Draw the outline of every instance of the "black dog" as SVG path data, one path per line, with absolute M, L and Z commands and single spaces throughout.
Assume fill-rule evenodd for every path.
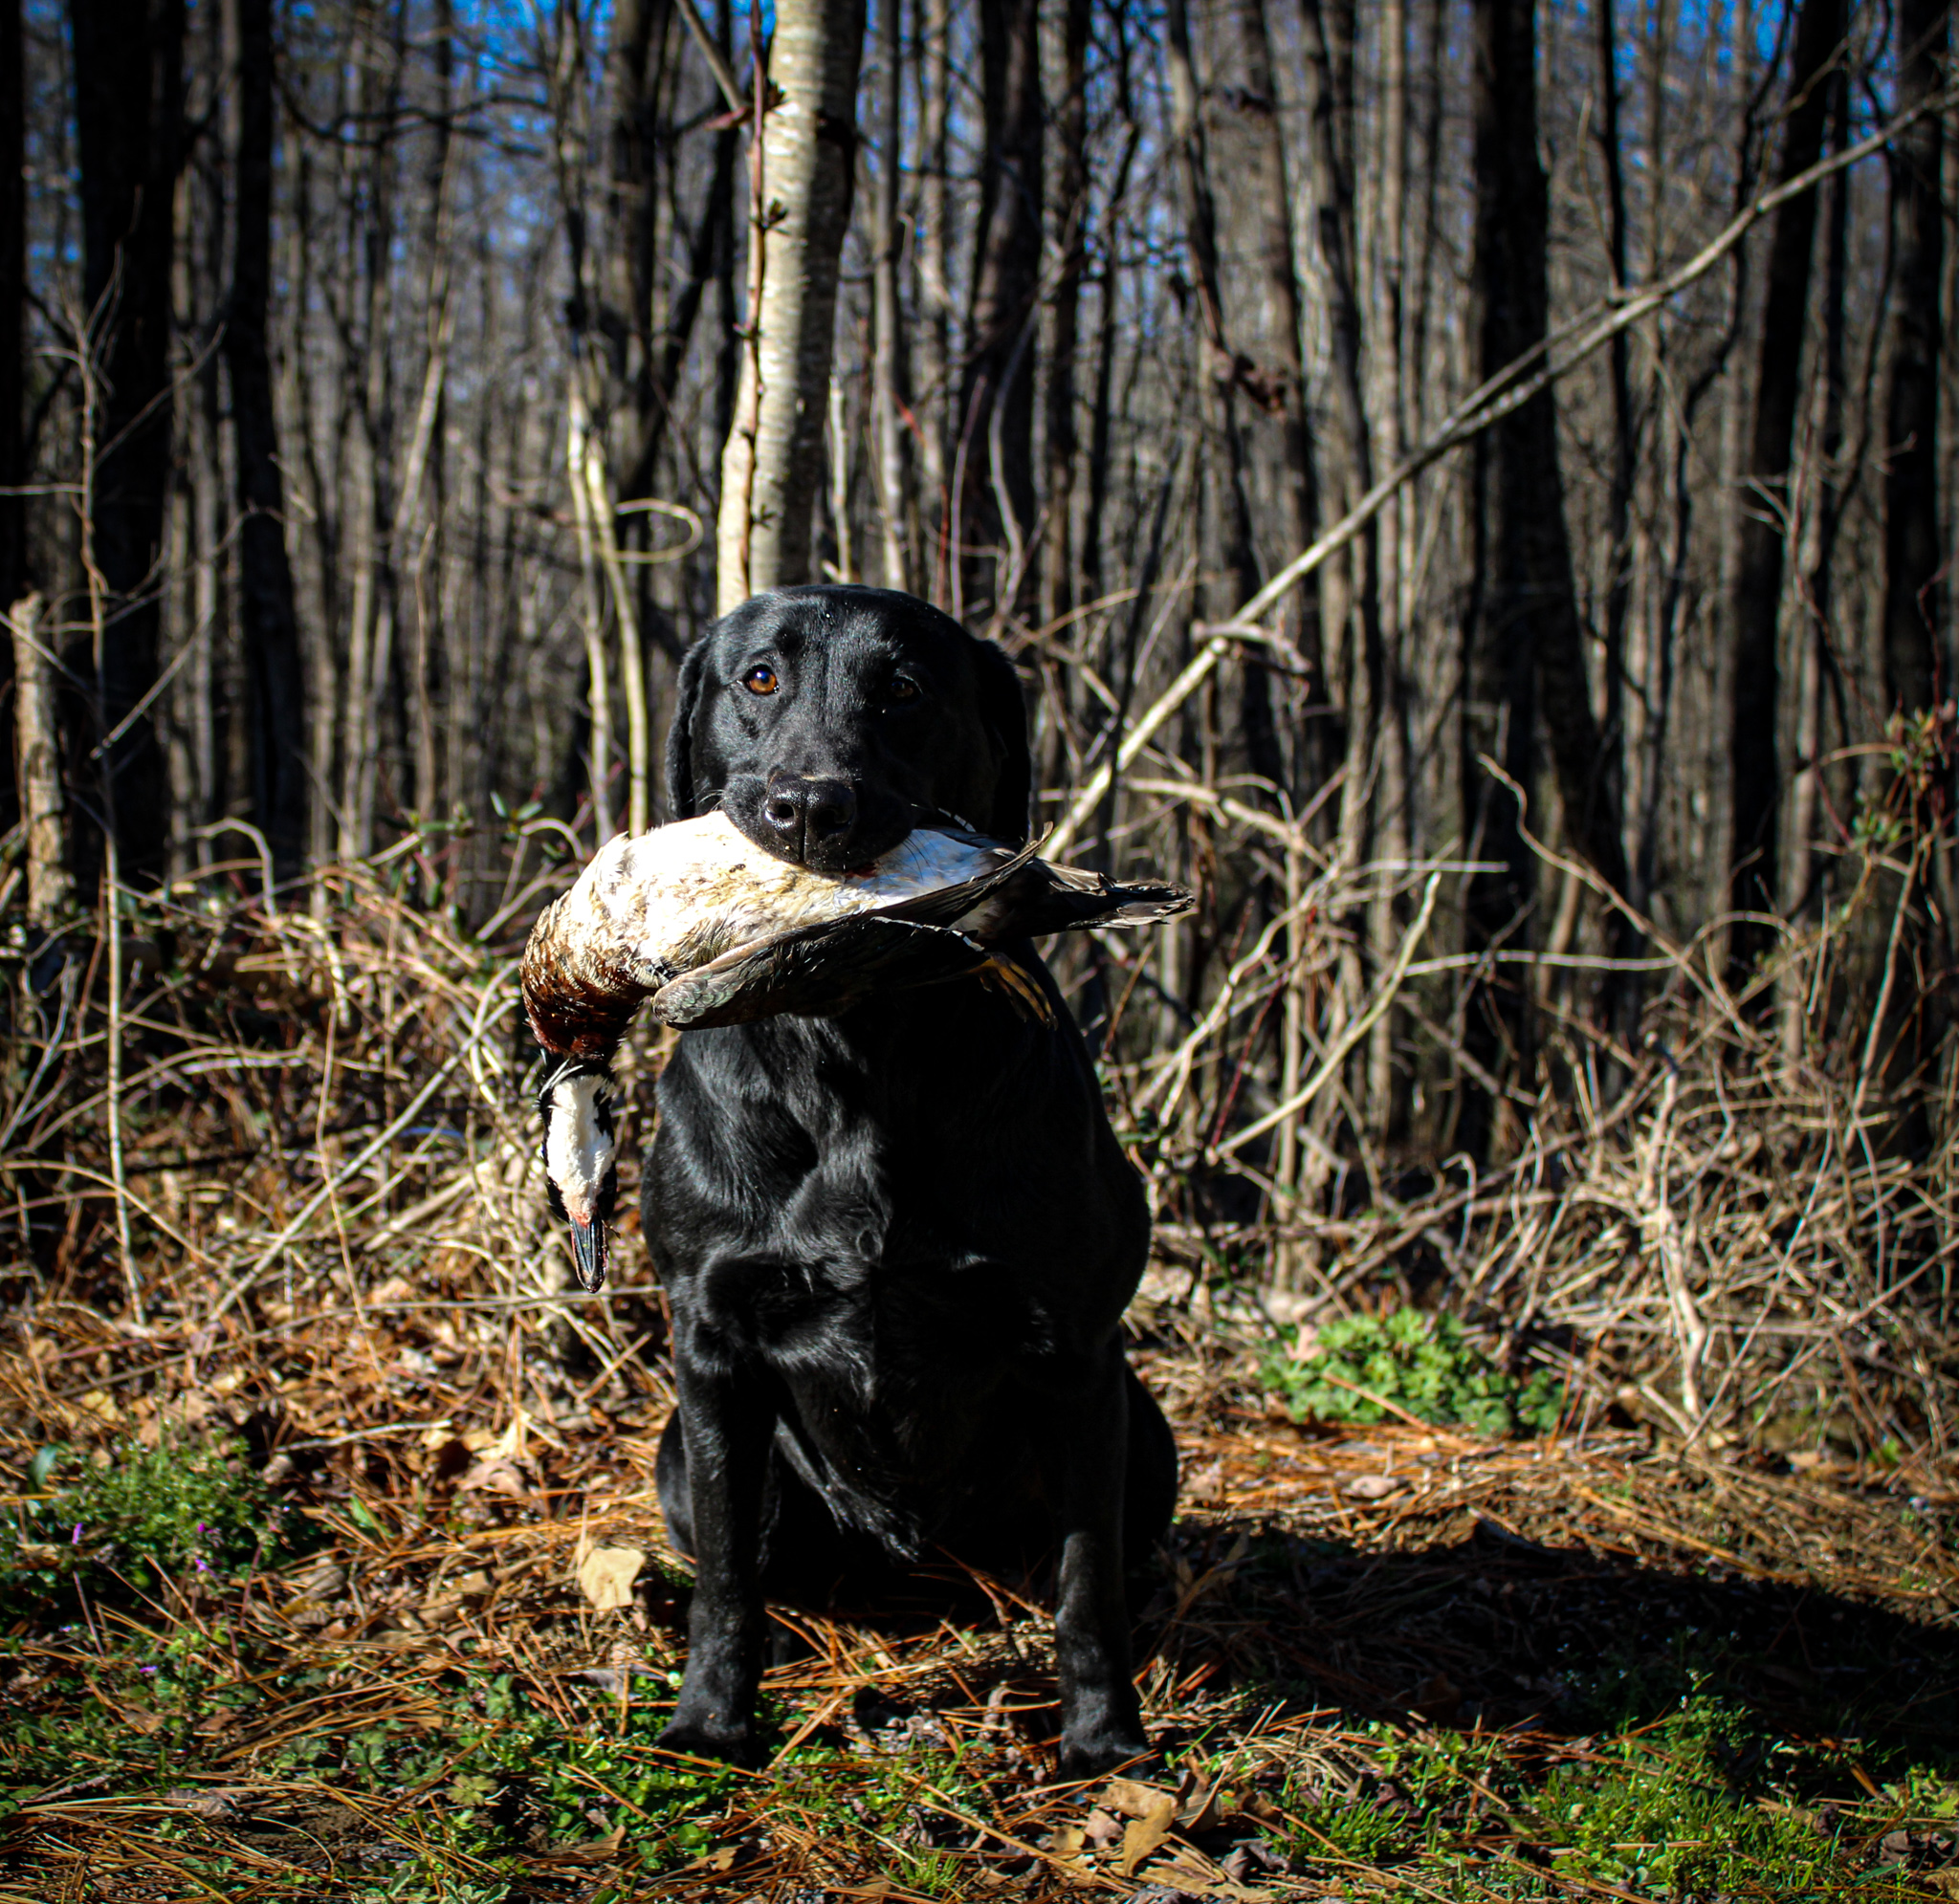
M 1064 1774 L 1085 1778 L 1148 1750 L 1132 1676 L 1124 1568 L 1151 1552 L 1175 1508 L 1176 1452 L 1164 1416 L 1124 1361 L 1118 1324 L 1144 1265 L 1149 1225 L 1141 1186 L 1109 1128 L 1090 1058 L 1046 969 L 1026 943 L 1005 949 L 1046 991 L 1056 1021 L 1046 1026 L 973 979 L 883 996 L 832 1018 L 792 1018 L 684 1035 L 659 1083 L 661 1121 L 647 1172 L 643 1231 L 671 1302 L 679 1406 L 659 1449 L 659 1495 L 671 1538 L 697 1566 L 685 1683 L 663 1742 L 675 1749 L 752 1761 L 765 1594 L 821 1606 L 881 1567 L 947 1554 L 997 1568 L 1058 1552 L 1057 1626 Z M 1006 656 L 916 599 L 869 587 L 806 586 L 760 596 L 722 620 L 686 655 L 666 765 L 674 819 L 721 805 L 745 837 L 778 857 L 838 872 L 864 865 L 900 843 L 923 809 L 1016 842 L 1026 833 L 1030 769 L 1021 691 Z

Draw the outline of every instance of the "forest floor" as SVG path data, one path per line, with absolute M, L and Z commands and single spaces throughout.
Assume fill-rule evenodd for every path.
M 1178 1520 L 1138 1618 L 1139 1681 L 1160 1761 L 1128 1780 L 1055 1784 L 1050 1626 L 1041 1604 L 997 1583 L 966 1583 L 974 1615 L 859 1628 L 783 1610 L 764 1699 L 779 1749 L 759 1774 L 674 1758 L 654 1746 L 682 1666 L 687 1569 L 665 1543 L 651 1473 L 666 1405 L 657 1368 L 633 1356 L 577 1379 L 495 1308 L 392 1279 L 336 1314 L 278 1312 L 217 1340 L 44 1301 L 0 1352 L 0 1454 L 11 1474 L 0 1521 L 0 1901 L 87 1900 L 773 1900 L 983 1897 L 1290 1898 L 1959 1899 L 1959 1474 L 1830 1456 L 1686 1452 L 1624 1424 L 1553 1437 L 1478 1440 L 1418 1425 L 1299 1427 L 1259 1387 L 1252 1335 L 1158 1277 L 1135 1310 L 1134 1357 L 1176 1422 L 1185 1475 Z

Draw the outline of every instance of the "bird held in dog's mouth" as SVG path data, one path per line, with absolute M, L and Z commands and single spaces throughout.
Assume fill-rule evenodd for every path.
M 823 1016 L 845 1010 L 875 993 L 977 974 L 998 985 L 1035 1018 L 1052 1016 L 1045 992 L 1019 963 L 992 949 L 1002 941 L 1090 927 L 1141 927 L 1190 909 L 1193 896 L 1180 888 L 1061 867 L 955 824 L 927 821 L 869 866 L 842 874 L 818 872 L 762 852 L 718 812 L 608 842 L 567 892 L 544 910 L 527 942 L 520 972 L 526 1013 L 539 1042 L 557 1061 L 540 1091 L 546 1173 L 554 1205 L 571 1225 L 578 1281 L 588 1292 L 602 1286 L 606 1265 L 605 1228 L 617 1180 L 612 1059 L 635 1014 L 648 1001 L 656 1019 L 685 1029 L 739 1023 L 788 1013 Z

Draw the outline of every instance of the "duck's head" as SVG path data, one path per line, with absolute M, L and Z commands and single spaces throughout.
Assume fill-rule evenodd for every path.
M 594 1292 L 603 1285 L 606 1265 L 606 1232 L 616 1191 L 616 1146 L 614 1109 L 620 1092 L 608 1070 L 575 1062 L 561 1067 L 548 1078 L 539 1097 L 544 1122 L 543 1156 L 552 1208 L 571 1225 L 575 1272 L 582 1289 Z

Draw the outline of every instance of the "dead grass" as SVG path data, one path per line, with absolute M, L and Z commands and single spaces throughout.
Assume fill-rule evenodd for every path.
M 1636 1429 L 1491 1445 L 1415 1427 L 1303 1431 L 1275 1412 L 1252 1380 L 1244 1315 L 1188 1313 L 1164 1276 L 1139 1309 L 1139 1360 L 1177 1415 L 1186 1504 L 1142 1624 L 1141 1681 L 1173 1806 L 1145 1850 L 1151 1796 L 1052 1785 L 1049 1627 L 1039 1604 L 998 1583 L 996 1615 L 866 1626 L 781 1610 L 782 1655 L 766 1679 L 782 1751 L 762 1778 L 672 1762 L 650 1746 L 681 1661 L 685 1569 L 663 1543 L 651 1462 L 667 1402 L 657 1369 L 633 1357 L 596 1380 L 511 1351 L 508 1315 L 385 1295 L 225 1356 L 158 1324 L 140 1336 L 72 1304 L 42 1309 L 35 1336 L 6 1357 L 8 1462 L 18 1476 L 51 1440 L 78 1451 L 229 1426 L 257 1447 L 308 1527 L 304 1552 L 225 1584 L 178 1583 L 49 1627 L 16 1610 L 7 1689 L 14 1788 L 0 1898 L 801 1896 L 1112 1893 L 1154 1896 L 1598 1895 L 1598 1879 L 1562 1875 L 1537 1796 L 1564 1771 L 1618 1763 L 1647 1733 L 1664 1762 L 1683 1711 L 1713 1698 L 1762 1763 L 1735 1777 L 1752 1817 L 1776 1805 L 1830 1838 L 1832 1881 L 1757 1894 L 1904 1896 L 1959 1872 L 1949 1827 L 1959 1571 L 1950 1543 L 1952 1477 L 1906 1466 L 1681 1454 Z M 578 1590 L 579 1560 L 595 1545 L 639 1548 L 652 1565 L 631 1608 L 599 1614 Z M 1602 1895 L 1677 1895 L 1607 1883 Z
M 112 1134 L 105 1111 L 100 934 L 24 980 L 0 1119 L 11 1305 L 0 1349 L 0 1740 L 8 1767 L 0 1899 L 791 1899 L 935 1896 L 1883 1897 L 1959 1895 L 1951 1342 L 1949 1153 L 1882 1147 L 1882 1068 L 1757 1029 L 1694 983 L 1662 1003 L 1610 1108 L 1589 1094 L 1582 1061 L 1493 1176 L 1396 1181 L 1251 1231 L 1184 1193 L 1220 1162 L 1132 1127 L 1165 1209 L 1162 1258 L 1134 1314 L 1136 1359 L 1175 1418 L 1185 1466 L 1182 1513 L 1138 1621 L 1141 1686 L 1163 1762 L 1133 1787 L 1057 1787 L 1047 1615 L 1031 1587 L 967 1581 L 965 1609 L 865 1626 L 783 1610 L 767 1688 L 781 1750 L 761 1777 L 675 1761 L 652 1745 L 679 1667 L 687 1570 L 664 1545 L 651 1468 L 667 1408 L 662 1311 L 626 1223 L 616 1289 L 579 1298 L 539 1192 L 514 981 L 516 946 L 548 871 L 475 936 L 429 918 L 413 839 L 392 859 L 321 875 L 321 902 L 150 905 L 126 918 L 122 1118 Z M 1292 1316 L 1420 1289 L 1459 1309 L 1502 1358 L 1557 1368 L 1570 1383 L 1566 1432 L 1546 1439 L 1475 1442 L 1432 1426 L 1296 1427 L 1255 1378 L 1273 1306 Z M 50 1558 L 49 1504 L 99 1462 L 236 1435 L 286 1513 L 254 1565 L 128 1583 L 129 1555 L 84 1524 Z M 631 1605 L 600 1612 L 578 1584 L 594 1546 L 647 1557 Z M 656 1046 L 624 1066 L 645 1127 Z M 1293 1254 L 1293 1290 L 1255 1276 L 1276 1243 Z M 1112 1076 L 1119 1105 L 1147 1087 L 1147 1066 Z

